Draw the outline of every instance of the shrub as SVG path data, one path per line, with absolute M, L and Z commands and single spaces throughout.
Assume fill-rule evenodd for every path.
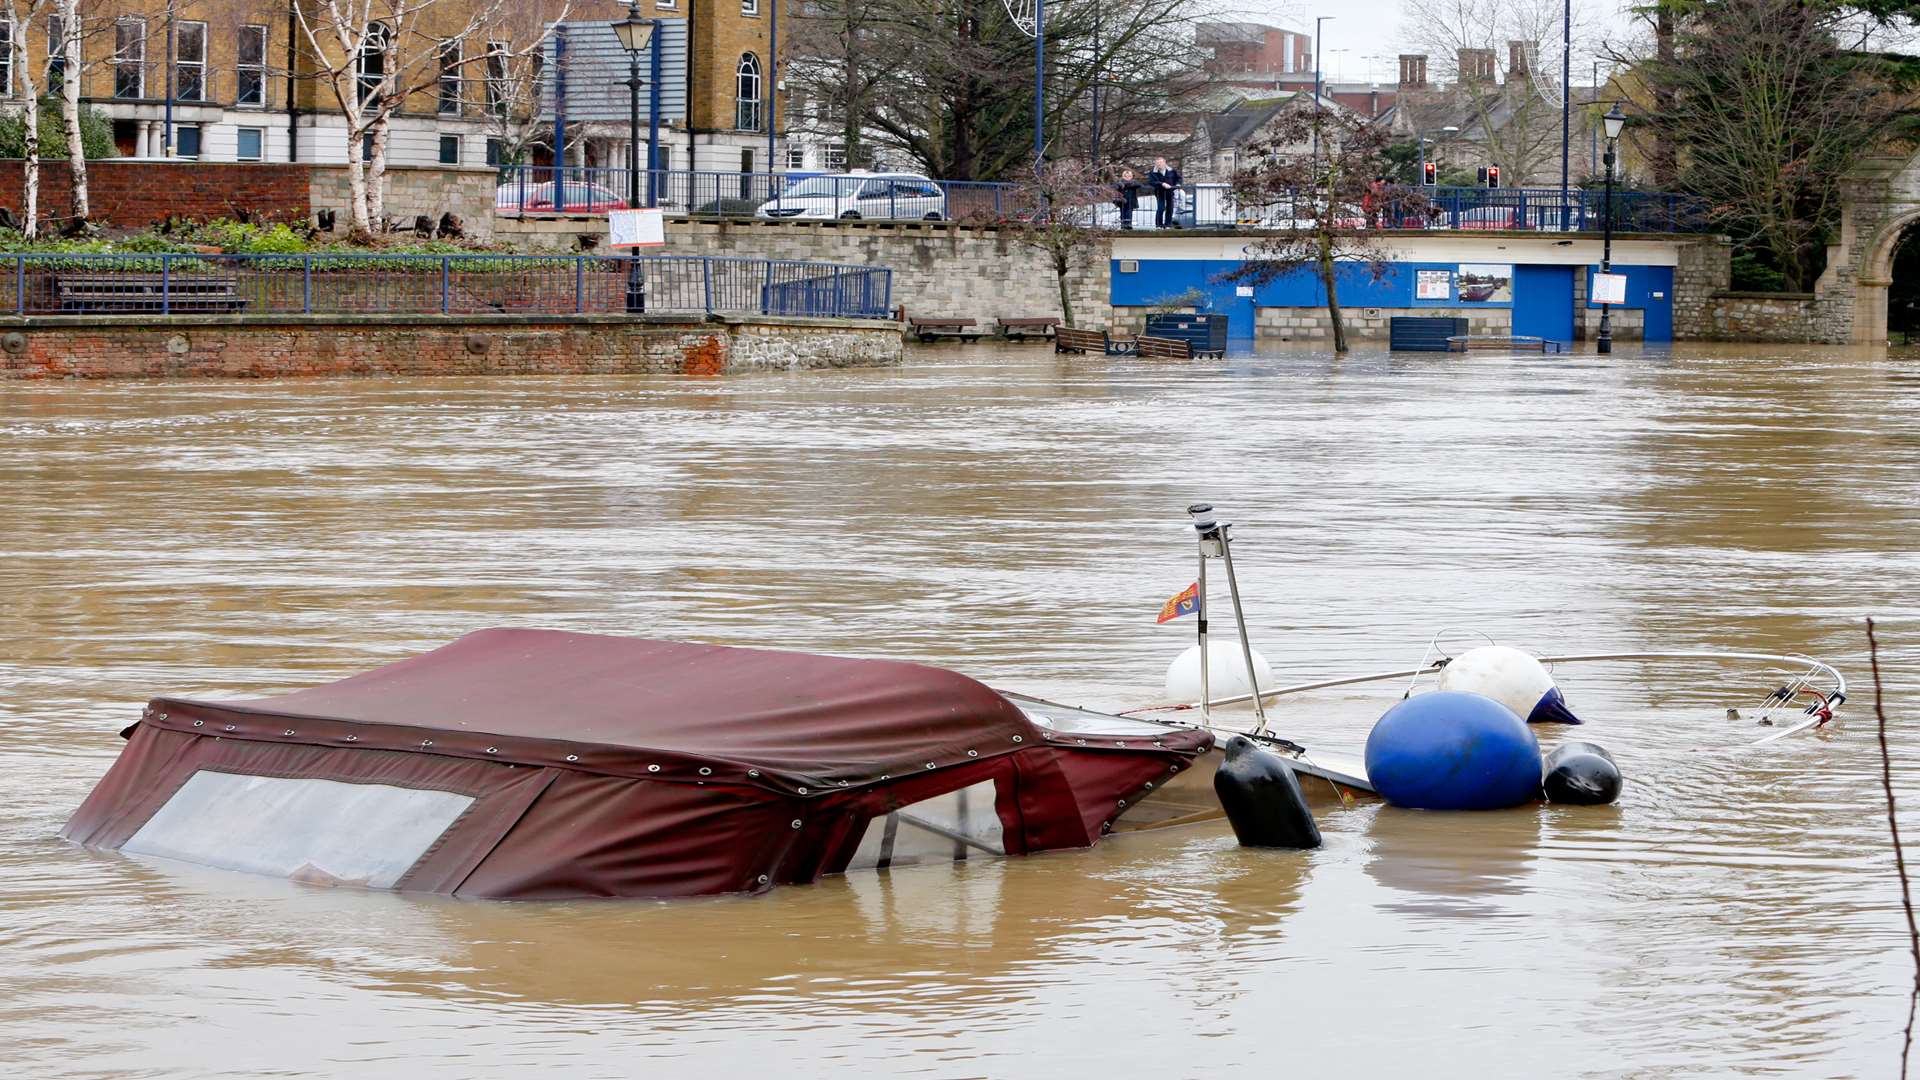
M 1788 291 L 1788 281 L 1784 273 L 1767 265 L 1754 253 L 1747 252 L 1734 255 L 1731 261 L 1731 288 L 1736 291 L 1771 292 Z
M 41 97 L 39 104 L 39 130 L 40 156 L 43 161 L 65 159 L 68 153 L 66 135 L 58 97 Z M 98 110 L 83 105 L 80 113 L 82 140 L 86 159 L 111 158 L 117 156 L 112 133 L 112 121 Z M 18 159 L 25 157 L 25 125 L 22 116 L 15 111 L 0 115 L 0 158 Z

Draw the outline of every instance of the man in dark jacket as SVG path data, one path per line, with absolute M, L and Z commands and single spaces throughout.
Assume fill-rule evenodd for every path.
M 1156 200 L 1155 227 L 1159 229 L 1169 229 L 1175 227 L 1174 212 L 1177 193 L 1183 182 L 1183 177 L 1176 164 L 1170 166 L 1166 158 L 1156 158 L 1153 169 L 1148 173 L 1148 184 Z
M 1116 192 L 1114 203 L 1118 210 L 1121 230 L 1132 230 L 1132 215 L 1138 207 L 1139 194 L 1141 185 L 1132 169 L 1123 169 L 1119 180 L 1115 186 Z

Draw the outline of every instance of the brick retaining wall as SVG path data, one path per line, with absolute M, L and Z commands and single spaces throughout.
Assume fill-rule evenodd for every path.
M 714 374 L 885 365 L 899 363 L 903 345 L 896 325 L 882 321 L 796 318 L 580 317 L 398 317 L 394 316 L 258 318 L 176 316 L 172 317 L 0 318 L 0 379 L 236 378 L 662 374 Z
M 89 197 L 93 221 L 129 229 L 156 225 L 170 217 L 200 220 L 249 214 L 256 220 L 300 222 L 308 217 L 310 164 L 127 161 L 108 159 L 88 163 Z M 71 195 L 70 169 L 65 161 L 42 161 L 38 207 L 44 220 L 57 222 L 67 220 Z M 0 162 L 0 203 L 20 218 L 23 210 L 24 163 L 18 161 Z

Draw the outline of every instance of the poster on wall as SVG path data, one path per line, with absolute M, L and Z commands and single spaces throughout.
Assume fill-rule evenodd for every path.
M 1620 305 L 1626 303 L 1626 287 L 1627 279 L 1625 275 L 1609 273 L 1593 273 L 1590 278 L 1590 303 Z
M 1460 264 L 1458 268 L 1459 300 L 1464 303 L 1510 303 L 1512 299 L 1512 283 L 1513 273 L 1511 265 L 1495 264 Z
M 1452 297 L 1452 272 L 1447 270 L 1417 270 L 1416 275 L 1416 300 L 1426 300 L 1449 301 Z

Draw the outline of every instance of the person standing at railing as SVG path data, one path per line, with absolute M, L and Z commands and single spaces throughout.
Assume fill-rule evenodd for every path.
M 1141 185 L 1132 169 L 1123 169 L 1119 180 L 1115 186 L 1117 193 L 1113 203 L 1119 211 L 1120 227 L 1124 230 L 1132 230 L 1132 214 L 1137 210 Z
M 1174 214 L 1176 195 L 1183 182 L 1182 174 L 1176 164 L 1170 165 L 1167 158 L 1155 158 L 1153 169 L 1148 173 L 1148 183 L 1156 202 L 1155 229 L 1170 229 L 1175 227 Z

